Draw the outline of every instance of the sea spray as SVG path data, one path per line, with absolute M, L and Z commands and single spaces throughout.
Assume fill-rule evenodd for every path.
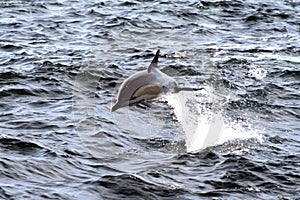
M 229 100 L 228 98 L 221 95 L 216 94 L 212 87 L 206 86 L 205 90 L 196 95 L 196 93 L 187 92 L 183 92 L 176 94 L 170 94 L 165 97 L 169 105 L 174 109 L 174 113 L 177 119 L 182 126 L 184 132 L 186 137 L 186 148 L 187 152 L 196 152 L 211 146 L 223 144 L 224 143 L 236 139 L 245 139 L 256 138 L 260 140 L 261 136 L 254 130 L 248 130 L 240 123 L 235 120 L 228 120 L 224 119 L 224 106 Z

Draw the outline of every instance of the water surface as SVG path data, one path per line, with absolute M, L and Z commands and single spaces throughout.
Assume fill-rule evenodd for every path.
M 0 167 L 1 171 L 0 197 L 4 199 L 205 199 L 299 199 L 300 193 L 299 159 L 300 138 L 299 91 L 300 63 L 299 56 L 299 39 L 300 9 L 298 1 L 229 1 L 133 1 L 75 1 L 2 1 L 0 12 L 0 94 L 1 98 L 0 139 Z M 225 137 L 215 145 L 193 153 L 186 152 L 186 132 L 174 109 L 163 100 L 156 102 L 153 108 L 147 110 L 136 107 L 121 110 L 113 114 L 109 112 L 119 86 L 126 77 L 147 67 L 158 47 L 161 51 L 160 64 L 162 71 L 175 78 L 181 84 L 210 88 L 209 93 L 194 93 L 192 105 L 200 109 L 192 115 L 202 117 L 211 112 L 221 115 L 225 129 L 219 130 Z M 225 97 L 226 101 L 218 97 L 210 99 L 212 94 Z M 197 130 L 201 132 L 204 128 L 200 126 Z

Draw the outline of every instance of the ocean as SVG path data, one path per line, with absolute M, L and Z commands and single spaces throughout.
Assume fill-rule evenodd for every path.
M 0 199 L 145 199 L 170 199 L 174 200 L 213 199 L 268 199 L 293 200 L 300 199 L 300 39 L 299 35 L 300 13 L 300 0 L 235 1 L 229 0 L 122 1 L 96 0 L 49 1 L 1 0 L 0 5 L 0 108 Z M 201 87 L 205 90 L 166 95 L 154 102 L 150 109 L 136 106 L 122 108 L 114 112 L 110 112 L 121 83 L 129 76 L 148 67 L 157 49 L 160 49 L 159 68 L 178 82 L 180 86 Z

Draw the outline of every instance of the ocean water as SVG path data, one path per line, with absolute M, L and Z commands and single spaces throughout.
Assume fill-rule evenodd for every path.
M 0 1 L 0 104 L 1 108 L 0 129 L 0 199 L 181 199 L 300 199 L 300 58 L 299 26 L 300 22 L 300 2 L 296 0 L 274 1 L 230 1 L 207 0 L 203 1 L 94 1 L 17 1 Z M 166 95 L 147 109 L 139 107 L 123 108 L 111 114 L 110 110 L 120 85 L 129 75 L 148 67 L 157 49 L 162 50 L 158 65 L 163 72 L 176 79 L 179 84 L 194 87 L 204 87 L 205 90 Z

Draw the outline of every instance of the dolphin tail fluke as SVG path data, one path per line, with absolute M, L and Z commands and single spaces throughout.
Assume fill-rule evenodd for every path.
M 198 88 L 184 87 L 175 87 L 173 93 L 177 93 L 181 91 L 198 91 L 203 89 L 205 88 Z
M 152 68 L 156 68 L 158 64 L 158 60 L 160 51 L 160 49 L 158 49 L 155 55 L 155 56 L 152 61 L 148 68 L 148 73 L 150 73 L 152 69 Z

